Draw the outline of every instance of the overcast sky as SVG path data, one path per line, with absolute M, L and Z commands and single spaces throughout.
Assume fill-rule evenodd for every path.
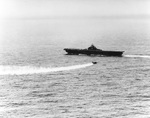
M 60 17 L 64 16 L 71 17 L 77 16 L 75 17 L 89 17 L 94 16 L 98 17 L 105 16 L 142 16 L 149 16 L 150 14 L 150 0 L 0 0 L 0 17 L 3 18 L 7 17 L 18 18 L 31 18 L 35 17 L 39 18 L 46 17 Z

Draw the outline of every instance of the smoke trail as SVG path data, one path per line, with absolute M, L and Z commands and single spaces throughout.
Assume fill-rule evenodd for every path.
M 128 57 L 135 58 L 150 58 L 150 55 L 124 55 L 124 57 Z
M 85 68 L 89 66 L 92 66 L 93 64 L 94 63 L 89 63 L 87 64 L 77 65 L 65 67 L 58 67 L 54 68 L 48 67 L 47 68 L 43 67 L 39 67 L 25 66 L 5 66 L 1 65 L 0 68 L 0 75 L 22 75 L 31 74 L 46 73 L 52 72 L 63 71 L 72 70 L 76 69 Z

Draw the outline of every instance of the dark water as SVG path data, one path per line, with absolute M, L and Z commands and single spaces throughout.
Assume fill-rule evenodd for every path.
M 3 29 L 1 32 L 0 65 L 0 117 L 5 118 L 26 118 L 24 117 L 33 118 L 150 118 L 150 36 L 149 32 L 150 26 L 148 20 L 144 19 L 122 19 L 118 20 L 114 19 L 92 19 L 88 20 L 80 19 L 73 20 L 63 19 L 42 19 L 38 20 L 11 20 L 3 21 Z M 106 50 L 123 50 L 125 52 L 123 57 L 110 57 L 88 56 L 81 55 L 77 56 L 73 56 L 65 55 L 63 48 L 67 47 L 78 48 L 86 48 L 91 45 L 92 42 L 94 44 L 99 48 Z M 94 65 L 90 62 L 97 60 L 98 64 Z

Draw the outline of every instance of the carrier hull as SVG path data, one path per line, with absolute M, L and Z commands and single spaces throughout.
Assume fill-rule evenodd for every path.
M 64 50 L 68 53 L 66 54 L 73 55 L 77 55 L 82 54 L 89 55 L 93 55 L 108 56 L 116 56 L 121 57 L 124 51 L 105 51 L 97 49 L 97 50 L 82 49 L 73 49 L 65 48 Z

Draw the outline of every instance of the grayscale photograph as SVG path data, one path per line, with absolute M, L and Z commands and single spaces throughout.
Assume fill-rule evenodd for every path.
M 0 118 L 150 118 L 150 0 L 0 0 Z

